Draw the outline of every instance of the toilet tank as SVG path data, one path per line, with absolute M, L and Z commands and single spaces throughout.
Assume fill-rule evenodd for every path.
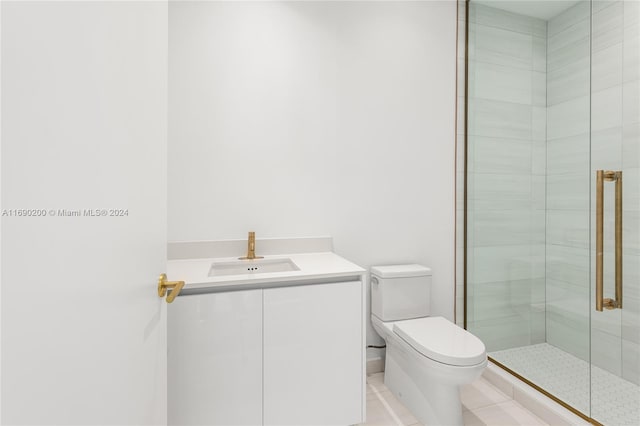
M 389 321 L 402 320 L 430 316 L 430 300 L 432 276 L 431 269 L 417 264 L 403 265 L 377 266 L 371 268 L 371 313 L 383 321 Z

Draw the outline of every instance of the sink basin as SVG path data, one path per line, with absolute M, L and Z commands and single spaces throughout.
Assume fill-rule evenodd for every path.
M 216 276 L 239 275 L 261 273 L 297 271 L 300 270 L 294 262 L 288 258 L 280 258 L 278 259 L 264 259 L 242 260 L 223 262 L 216 262 L 212 263 L 209 273 L 209 277 Z

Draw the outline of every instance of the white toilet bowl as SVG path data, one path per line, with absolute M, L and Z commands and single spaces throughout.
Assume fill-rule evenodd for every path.
M 431 269 L 420 265 L 401 265 L 376 266 L 371 268 L 371 317 L 374 328 L 387 343 L 384 383 L 406 406 L 420 422 L 426 425 L 436 425 L 453 426 L 462 425 L 462 412 L 458 385 L 469 383 L 479 377 L 487 363 L 486 348 L 480 339 L 442 317 L 431 317 L 431 296 L 432 276 Z
M 372 323 L 375 329 L 387 344 L 384 383 L 397 398 L 405 404 L 416 418 L 424 425 L 463 425 L 459 386 L 471 382 L 480 376 L 487 364 L 486 350 L 483 343 L 470 333 L 441 317 L 428 317 L 399 321 L 383 321 L 372 314 Z

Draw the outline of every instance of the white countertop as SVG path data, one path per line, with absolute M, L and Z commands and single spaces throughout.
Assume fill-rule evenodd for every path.
M 363 275 L 367 271 L 332 252 L 320 252 L 316 253 L 298 253 L 264 256 L 265 260 L 272 259 L 287 258 L 294 262 L 300 270 L 296 271 L 261 273 L 256 273 L 208 277 L 212 263 L 219 262 L 237 261 L 238 257 L 185 259 L 169 260 L 167 264 L 167 275 L 169 280 L 178 280 L 185 281 L 184 291 L 201 289 L 224 290 L 247 288 L 261 288 L 290 283 L 316 283 L 322 280 L 332 280 Z

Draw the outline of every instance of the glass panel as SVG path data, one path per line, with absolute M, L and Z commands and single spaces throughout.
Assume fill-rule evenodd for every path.
M 492 358 L 586 414 L 590 413 L 589 241 L 590 141 L 590 2 L 552 1 L 529 2 L 479 1 L 470 2 L 469 32 L 468 162 L 467 255 L 467 328 L 484 341 Z
M 546 206 L 546 335 L 547 371 L 541 374 L 540 385 L 562 400 L 585 414 L 590 415 L 590 310 L 590 258 L 589 254 L 590 234 L 589 192 L 590 172 L 590 5 L 588 1 L 578 1 L 559 13 L 553 14 L 548 21 L 547 113 L 548 121 L 547 137 Z
M 467 129 L 467 259 L 466 266 L 467 328 L 483 340 L 492 358 L 592 418 L 606 425 L 640 425 L 640 2 L 634 0 L 521 2 L 471 0 L 469 14 Z M 621 172 L 620 210 L 616 213 L 616 181 L 604 181 L 602 189 L 602 250 L 597 249 L 596 170 Z M 596 252 L 602 252 L 603 311 L 597 311 Z M 622 222 L 616 239 L 616 217 L 621 211 Z M 622 309 L 605 309 L 622 298 Z M 620 277 L 622 293 L 615 288 Z
M 640 425 L 640 287 L 640 202 L 639 145 L 640 65 L 638 61 L 640 49 L 639 25 L 640 9 L 638 1 L 594 1 L 592 5 L 592 79 L 591 83 L 592 107 L 591 168 L 592 196 L 591 209 L 592 237 L 591 254 L 594 266 L 597 251 L 596 170 L 622 171 L 621 205 L 622 209 L 622 241 L 616 235 L 616 182 L 603 182 L 602 270 L 603 294 L 605 309 L 596 311 L 597 296 L 596 291 L 597 267 L 592 271 L 591 336 L 591 417 L 606 425 Z M 622 308 L 607 309 L 607 299 L 620 300 L 616 295 L 616 270 L 621 267 Z M 616 246 L 620 248 L 621 263 L 616 264 Z
M 546 78 L 546 21 L 506 11 L 495 7 L 490 2 L 470 3 L 469 20 L 468 167 L 467 254 L 468 328 L 482 339 L 491 352 L 544 342 L 544 224 L 545 220 L 544 191 L 546 112 L 545 86 Z

